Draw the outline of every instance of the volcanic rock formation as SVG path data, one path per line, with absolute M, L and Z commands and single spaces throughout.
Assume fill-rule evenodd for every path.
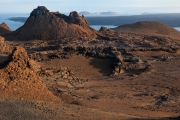
M 1 36 L 0 37 L 0 46 L 1 50 L 0 48 L 0 53 L 6 52 L 10 52 L 11 48 L 5 41 L 5 38 Z
M 6 62 L 6 67 L 5 65 L 3 69 L 0 69 L 0 92 L 1 90 L 0 98 L 3 99 L 22 99 L 35 100 L 52 101 L 56 101 L 59 99 L 53 95 L 48 89 L 45 84 L 41 81 L 40 77 L 38 76 L 36 72 L 40 70 L 40 65 L 34 61 L 30 59 L 29 58 L 27 53 L 24 48 L 19 46 L 20 47 L 15 47 L 15 48 L 9 58 Z
M 77 12 L 73 11 L 74 12 L 71 12 L 69 16 L 67 16 L 58 12 L 50 12 L 46 7 L 42 6 L 38 6 L 37 8 L 32 11 L 29 17 L 23 26 L 18 29 L 12 34 L 16 39 L 21 40 L 30 40 L 34 39 L 47 40 L 59 39 L 68 38 L 72 38 L 74 39 L 79 38 L 88 39 L 92 39 L 96 37 L 96 31 L 90 27 L 88 23 L 84 17 L 79 16 Z
M 127 32 L 132 33 L 143 34 L 153 36 L 153 35 L 170 37 L 172 38 L 179 39 L 180 37 L 180 32 L 169 26 L 159 22 L 153 21 L 145 21 L 141 22 L 138 22 L 133 24 L 129 24 L 123 25 L 112 29 L 118 32 Z
M 6 23 L 2 22 L 4 23 L 0 24 L 0 35 L 7 33 L 9 33 L 13 31 L 8 27 Z

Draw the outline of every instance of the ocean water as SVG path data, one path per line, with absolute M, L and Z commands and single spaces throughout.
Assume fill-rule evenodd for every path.
M 118 26 L 110 25 L 89 25 L 96 30 L 99 30 L 102 26 L 108 28 L 114 28 Z
M 29 13 L 0 13 L 0 23 L 5 22 L 10 28 L 10 29 L 14 31 L 15 30 L 22 26 L 24 23 L 20 22 L 16 22 L 14 21 L 8 20 L 8 18 L 15 17 L 27 17 L 31 14 Z M 99 24 L 101 25 L 89 25 L 96 30 L 99 30 L 101 27 L 102 26 L 109 28 L 114 28 L 118 26 L 110 25 L 103 25 Z M 180 27 L 173 27 L 176 29 L 180 31 Z M 66 14 L 65 12 L 64 14 Z
M 7 14 L 3 13 L 0 13 L 0 23 L 5 22 L 10 28 L 10 29 L 14 31 L 15 30 L 22 26 L 24 23 L 20 22 L 16 22 L 14 21 L 8 20 L 8 18 L 15 17 L 28 17 L 29 15 L 30 14 L 26 13 L 21 14 L 23 13 L 16 14 L 12 14 L 6 13 Z M 108 25 L 92 25 L 90 26 L 96 30 L 99 30 L 101 27 L 102 26 L 109 28 L 114 28 L 118 26 Z
M 20 22 L 16 22 L 9 20 L 8 19 L 8 18 L 15 17 L 28 17 L 29 15 L 29 13 L 18 13 L 20 14 L 14 13 L 15 14 L 11 13 L 0 13 L 0 23 L 1 23 L 5 22 L 10 28 L 10 29 L 14 31 L 15 30 L 22 26 L 24 23 Z
M 180 27 L 174 27 L 174 29 L 178 30 L 179 31 L 180 31 Z

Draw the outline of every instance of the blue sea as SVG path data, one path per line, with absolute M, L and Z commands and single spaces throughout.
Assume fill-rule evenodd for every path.
M 0 13 L 0 24 L 4 22 L 10 27 L 10 29 L 14 31 L 15 30 L 22 26 L 24 23 L 20 22 L 16 22 L 9 20 L 8 19 L 8 18 L 15 17 L 27 17 L 31 14 L 27 13 L 11 13 L 13 14 L 7 13 Z
M 14 21 L 8 20 L 8 18 L 15 17 L 27 17 L 31 14 L 29 13 L 0 13 L 0 24 L 4 22 L 10 27 L 10 29 L 14 31 L 23 25 L 25 23 L 20 22 L 16 22 Z M 101 27 L 102 26 L 109 28 L 114 28 L 118 26 L 110 25 L 90 25 L 91 27 L 97 30 L 99 30 Z M 173 27 L 176 29 L 180 31 L 180 27 Z
M 173 27 L 177 30 L 180 31 L 180 27 Z

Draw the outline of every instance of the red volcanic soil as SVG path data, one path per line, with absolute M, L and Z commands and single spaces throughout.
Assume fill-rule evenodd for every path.
M 1 90 L 0 98 L 3 99 L 30 100 L 42 101 L 47 101 L 51 102 L 56 101 L 56 103 L 59 99 L 50 92 L 46 86 L 41 80 L 39 76 L 37 74 L 38 69 L 40 69 L 40 68 L 39 64 L 32 60 L 28 57 L 27 53 L 24 48 L 19 46 L 19 47 L 14 48 L 13 52 L 12 53 L 6 61 L 3 62 L 5 63 L 1 66 L 2 68 L 4 64 L 5 65 L 3 69 L 0 70 L 0 92 Z
M 112 29 L 119 32 L 127 32 L 141 34 L 149 35 L 153 35 L 164 36 L 173 38 L 178 39 L 180 39 L 180 32 L 169 26 L 159 22 L 153 21 L 146 21 L 142 22 L 138 22 L 133 24 L 129 24 L 123 25 Z
M 47 8 L 42 6 L 37 8 L 32 11 L 29 18 L 23 26 L 9 35 L 14 41 L 0 37 L 0 119 L 16 119 L 20 120 L 29 119 L 51 119 L 56 120 L 63 119 L 97 120 L 101 119 L 106 120 L 125 120 L 123 119 L 135 120 L 139 119 L 146 120 L 156 120 L 160 119 L 165 120 L 173 119 L 180 120 L 180 73 L 180 49 L 179 32 L 170 27 L 158 22 L 141 22 L 130 25 L 126 25 L 113 29 L 101 28 L 101 31 L 96 31 L 91 28 L 83 16 L 79 16 L 76 12 L 71 12 L 69 16 L 64 15 L 56 12 L 50 12 Z M 13 48 L 11 53 L 8 52 Z
M 13 31 L 5 24 L 7 23 L 3 23 L 1 24 L 0 25 L 0 35 L 7 33 L 9 33 Z

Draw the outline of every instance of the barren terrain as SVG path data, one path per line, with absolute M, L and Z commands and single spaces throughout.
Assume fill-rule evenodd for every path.
M 54 39 L 45 39 L 40 35 L 44 34 L 44 31 L 39 32 L 39 36 L 34 36 L 41 39 L 24 39 L 29 35 L 21 37 L 23 33 L 20 29 L 12 33 L 2 35 L 6 38 L 0 37 L 0 47 L 1 45 L 0 57 L 0 119 L 37 119 L 52 119 L 56 120 L 61 119 L 80 119 L 84 120 L 91 119 L 105 119 L 110 120 L 114 119 L 141 120 L 159 120 L 180 119 L 180 77 L 179 73 L 180 69 L 180 42 L 179 35 L 177 31 L 173 34 L 174 31 L 168 27 L 165 28 L 171 31 L 166 35 L 152 34 L 147 30 L 143 29 L 144 34 L 135 32 L 118 32 L 105 28 L 101 28 L 99 32 L 88 27 L 88 22 L 84 25 L 92 32 L 92 36 L 89 37 L 86 35 L 87 31 L 83 33 L 81 27 L 84 26 L 79 22 L 78 29 L 75 27 L 71 30 L 78 30 L 71 33 L 77 37 L 72 37 L 67 32 L 66 37 Z M 53 16 L 57 21 L 59 13 L 50 13 L 45 9 L 39 17 L 35 16 L 42 19 L 44 16 L 49 19 Z M 69 17 L 62 17 L 74 20 L 83 20 L 77 16 L 70 15 Z M 25 24 L 21 29 L 26 30 Z M 41 6 L 38 10 L 44 10 Z M 71 25 L 70 28 L 77 25 Z M 76 32 L 81 34 L 77 36 Z M 32 25 L 31 29 L 35 29 Z M 34 10 L 33 14 L 37 13 Z M 47 35 L 46 38 L 51 37 Z M 72 24 L 77 24 L 73 22 Z

